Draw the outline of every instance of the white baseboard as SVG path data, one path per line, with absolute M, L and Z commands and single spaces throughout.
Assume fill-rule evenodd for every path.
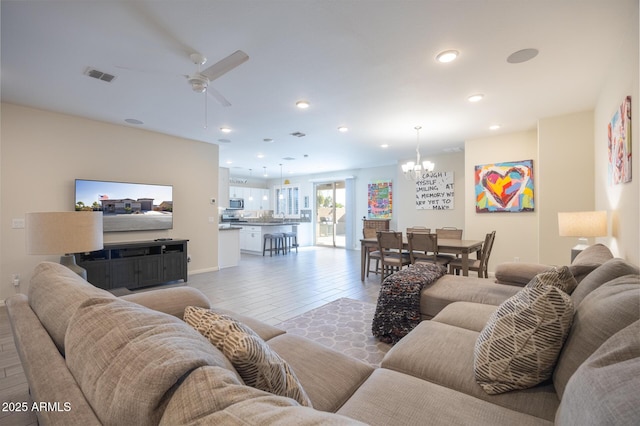
M 188 275 L 193 275 L 210 272 L 214 272 L 219 271 L 220 268 L 218 267 L 214 267 L 210 268 L 207 268 L 189 271 Z

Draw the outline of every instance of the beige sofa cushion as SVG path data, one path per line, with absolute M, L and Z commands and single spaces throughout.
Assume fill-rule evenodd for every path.
M 218 366 L 234 373 L 233 368 L 222 354 L 203 337 L 184 322 L 170 315 L 150 310 L 137 304 L 113 298 L 91 298 L 81 305 L 71 319 L 65 340 L 67 351 L 66 364 L 101 422 L 106 425 L 153 425 L 159 422 L 166 404 L 176 385 L 193 369 L 206 365 Z
M 567 384 L 564 396 L 556 415 L 556 425 L 561 426 L 588 425 L 637 425 L 640 419 L 640 406 L 638 402 L 640 397 L 640 321 L 636 321 L 612 336 L 595 351 L 576 371 Z
M 335 414 L 319 411 L 309 407 L 300 406 L 292 399 L 279 396 L 247 386 L 242 385 L 230 371 L 217 367 L 205 366 L 196 369 L 188 376 L 171 397 L 160 423 L 161 426 L 192 425 L 334 425 L 361 425 L 362 423 Z
M 477 339 L 474 351 L 474 369 L 476 380 L 488 394 L 497 394 L 519 389 L 524 389 L 537 385 L 550 377 L 558 356 L 571 325 L 573 317 L 573 306 L 570 298 L 565 291 L 571 291 L 577 283 L 567 267 L 561 267 L 538 275 L 518 293 L 501 304 L 491 317 Z
M 445 307 L 454 302 L 461 301 L 494 305 L 497 306 L 521 290 L 521 287 L 497 284 L 487 279 L 472 277 L 463 277 L 447 274 L 430 285 L 425 286 L 421 292 L 420 301 L 420 308 L 423 319 L 431 319 L 436 315 Z
M 433 321 L 423 321 L 388 352 L 382 362 L 382 367 L 413 376 L 471 396 L 478 399 L 516 411 L 553 421 L 559 401 L 553 385 L 545 383 L 532 388 L 495 395 L 488 395 L 475 380 L 473 367 L 474 359 L 474 349 L 479 333 L 454 326 Z
M 51 262 L 41 262 L 35 269 L 30 282 L 28 293 L 29 303 L 61 353 L 65 353 L 64 343 L 66 331 L 72 316 L 80 305 L 89 298 L 94 297 L 116 298 L 108 292 L 93 286 L 68 268 L 60 264 Z
M 572 327 L 559 358 L 553 377 L 554 386 L 558 394 L 562 399 L 568 381 L 578 368 L 603 342 L 623 328 L 640 319 L 640 275 L 626 275 L 604 284 L 587 295 L 577 307 Z
M 178 287 L 160 288 L 153 290 L 143 291 L 122 296 L 121 299 L 136 303 L 154 310 L 166 313 L 183 319 L 184 311 L 187 306 L 196 306 L 206 308 L 210 308 L 210 302 L 206 296 L 199 290 L 191 287 L 183 286 Z
M 189 306 L 185 310 L 184 320 L 205 337 L 229 359 L 243 379 L 245 384 L 277 395 L 291 398 L 304 406 L 311 406 L 312 404 L 291 367 L 258 336 L 255 332 L 245 325 L 226 315 L 219 314 L 206 309 Z
M 434 383 L 391 370 L 382 368 L 375 370 L 371 376 L 338 411 L 338 413 L 364 422 L 371 425 L 381 425 L 385 426 L 408 425 L 450 426 L 455 425 L 491 426 L 506 425 L 528 426 L 533 425 L 553 425 L 550 421 L 496 405 Z
M 590 293 L 601 285 L 619 277 L 632 274 L 639 274 L 640 270 L 635 266 L 619 258 L 614 258 L 607 261 L 584 278 L 575 290 L 571 295 L 575 307 L 577 308 L 584 298 Z
M 485 326 L 498 307 L 494 305 L 490 305 L 470 302 L 455 302 L 447 306 L 434 317 L 431 321 L 435 321 L 478 332 L 482 331 Z
M 374 370 L 372 366 L 361 361 L 343 354 L 309 339 L 291 333 L 287 333 L 269 340 L 268 344 L 284 359 L 291 365 L 316 409 L 324 411 L 335 412 L 369 376 Z

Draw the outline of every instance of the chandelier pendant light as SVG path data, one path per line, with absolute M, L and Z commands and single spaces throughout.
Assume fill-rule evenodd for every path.
M 415 129 L 417 134 L 416 151 L 416 161 L 409 161 L 401 166 L 405 178 L 413 180 L 419 180 L 424 172 L 432 172 L 436 166 L 433 162 L 426 160 L 421 162 L 420 147 L 420 132 L 421 126 L 416 126 Z

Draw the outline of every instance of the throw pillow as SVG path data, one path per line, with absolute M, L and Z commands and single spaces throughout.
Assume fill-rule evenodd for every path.
M 548 271 L 545 271 L 538 274 L 528 283 L 526 287 L 530 286 L 547 285 L 555 287 L 563 291 L 564 293 L 571 294 L 578 284 L 572 272 L 571 267 L 567 266 L 561 266 L 559 267 L 555 267 Z
M 524 288 L 501 304 L 491 317 L 477 339 L 474 351 L 474 371 L 476 380 L 487 394 L 497 394 L 518 389 L 524 389 L 537 385 L 550 377 L 559 354 L 572 324 L 574 310 L 571 299 L 563 289 L 570 289 L 575 281 L 566 266 L 539 274 Z
M 184 320 L 204 336 L 230 360 L 244 381 L 246 385 L 281 396 L 292 398 L 302 405 L 311 407 L 311 402 L 290 366 L 276 353 L 251 329 L 245 325 L 226 315 L 216 313 L 211 310 L 190 306 L 185 309 Z

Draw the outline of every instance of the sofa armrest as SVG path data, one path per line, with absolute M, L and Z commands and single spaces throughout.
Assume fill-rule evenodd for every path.
M 200 291 L 194 288 L 185 286 L 176 287 L 147 291 L 125 295 L 120 297 L 121 299 L 136 303 L 151 309 L 169 314 L 177 317 L 183 320 L 184 311 L 187 306 L 194 306 L 209 309 L 211 307 L 209 299 Z
M 533 263 L 509 262 L 505 262 L 497 265 L 495 271 L 496 283 L 520 286 L 524 286 L 530 282 L 537 274 L 551 270 L 553 266 Z
M 89 403 L 66 365 L 66 361 L 30 306 L 26 295 L 19 294 L 9 298 L 6 302 L 7 311 L 16 347 L 29 387 L 29 392 L 34 403 L 48 403 L 57 402 L 61 404 L 58 410 L 37 410 L 38 424 L 47 425 L 96 425 L 100 423 Z

